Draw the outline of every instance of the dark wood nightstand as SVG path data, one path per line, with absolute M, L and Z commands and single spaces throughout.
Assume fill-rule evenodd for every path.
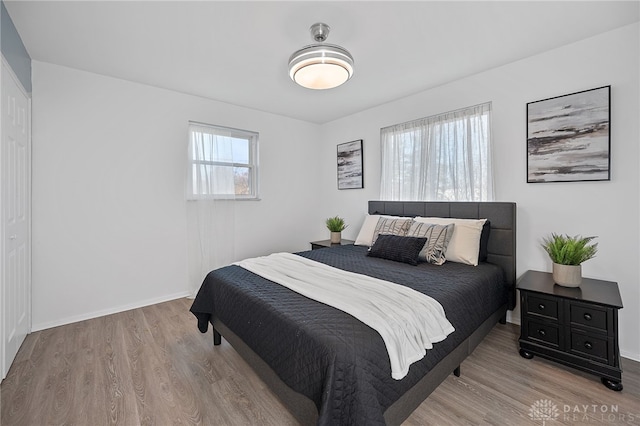
M 610 389 L 617 391 L 623 390 L 622 382 L 618 335 L 618 310 L 623 307 L 617 283 L 595 279 L 583 278 L 580 286 L 575 289 L 556 285 L 550 273 L 529 270 L 518 279 L 517 287 L 520 291 L 521 317 L 520 356 L 530 359 L 537 355 L 601 377 L 602 383 Z
M 330 240 L 328 239 L 326 240 L 316 241 L 310 242 L 312 250 L 328 247 L 342 245 L 352 245 L 356 242 L 352 240 L 342 239 L 340 243 L 332 244 Z

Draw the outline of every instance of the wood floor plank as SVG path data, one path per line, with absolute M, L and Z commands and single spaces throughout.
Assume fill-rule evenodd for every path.
M 170 411 L 174 421 L 180 423 L 184 421 L 190 424 L 199 424 L 201 420 L 195 399 L 192 383 L 182 371 L 183 362 L 176 362 L 181 359 L 174 355 L 174 347 L 180 344 L 179 339 L 180 334 L 175 332 L 172 321 L 167 325 L 164 317 L 173 315 L 165 314 L 154 306 L 141 309 L 143 316 L 141 321 L 144 325 L 143 345 L 145 352 L 156 361 L 152 366 L 156 379 L 161 385 L 159 390 L 154 391 L 152 379 L 147 381 L 149 392 L 157 393 L 163 397 L 163 403 Z M 141 360 L 148 358 L 141 355 Z M 142 365 L 148 370 L 149 365 Z M 183 330 L 187 324 L 183 324 Z M 152 408 L 155 404 L 149 404 Z
M 292 426 L 298 423 L 245 362 L 224 339 L 220 346 L 213 347 L 211 331 L 204 335 L 197 330 L 195 318 L 189 313 L 190 299 L 178 299 L 173 301 L 29 334 L 0 389 L 1 404 L 0 424 L 4 426 L 89 425 L 257 425 Z M 542 420 L 532 417 L 532 407 L 540 401 L 547 401 L 557 408 L 557 417 L 546 423 L 560 425 L 601 424 L 640 425 L 640 363 L 623 359 L 623 392 L 606 390 L 598 378 L 536 357 L 529 361 L 518 355 L 519 326 L 498 324 L 469 358 L 462 363 L 462 377 L 449 376 L 405 422 L 405 426 L 514 425 L 543 425 Z
M 128 313 L 105 316 L 101 335 L 103 340 L 99 345 L 98 355 L 99 361 L 98 384 L 107 389 L 103 404 L 103 410 L 99 410 L 103 416 L 102 420 L 111 425 L 124 424 L 140 424 L 141 418 L 137 410 L 131 366 L 128 361 L 124 337 L 124 327 L 120 318 Z

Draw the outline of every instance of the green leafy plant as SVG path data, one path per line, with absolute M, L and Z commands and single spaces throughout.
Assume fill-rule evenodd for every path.
M 542 246 L 554 263 L 565 265 L 578 265 L 594 257 L 597 251 L 597 243 L 589 244 L 595 237 L 583 237 L 578 235 L 571 237 L 567 235 L 563 235 L 552 233 L 550 237 L 543 238 Z
M 332 232 L 340 232 L 344 230 L 347 226 L 343 218 L 341 218 L 337 216 L 333 217 L 327 218 L 325 222 L 328 229 Z

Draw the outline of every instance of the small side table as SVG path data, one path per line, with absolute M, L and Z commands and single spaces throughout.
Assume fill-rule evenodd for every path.
M 343 245 L 352 245 L 356 242 L 352 240 L 342 239 L 340 243 L 338 243 L 332 244 L 330 239 L 325 240 L 317 241 L 310 242 L 312 250 L 314 250 L 327 247 Z
M 555 284 L 551 273 L 529 270 L 518 279 L 517 287 L 520 292 L 521 325 L 520 348 L 520 355 L 528 360 L 537 355 L 600 377 L 603 384 L 614 391 L 619 391 L 623 389 L 621 373 L 618 333 L 618 310 L 623 307 L 617 283 L 595 279 L 583 278 L 580 286 L 575 288 L 565 287 Z

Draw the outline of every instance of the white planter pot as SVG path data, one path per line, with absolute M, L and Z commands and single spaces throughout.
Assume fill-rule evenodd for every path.
M 581 265 L 565 265 L 553 263 L 553 267 L 552 271 L 553 278 L 556 284 L 567 287 L 578 287 L 581 283 L 582 278 L 581 271 Z
M 341 241 L 341 232 L 331 232 L 331 240 L 330 240 L 332 244 L 339 244 Z

